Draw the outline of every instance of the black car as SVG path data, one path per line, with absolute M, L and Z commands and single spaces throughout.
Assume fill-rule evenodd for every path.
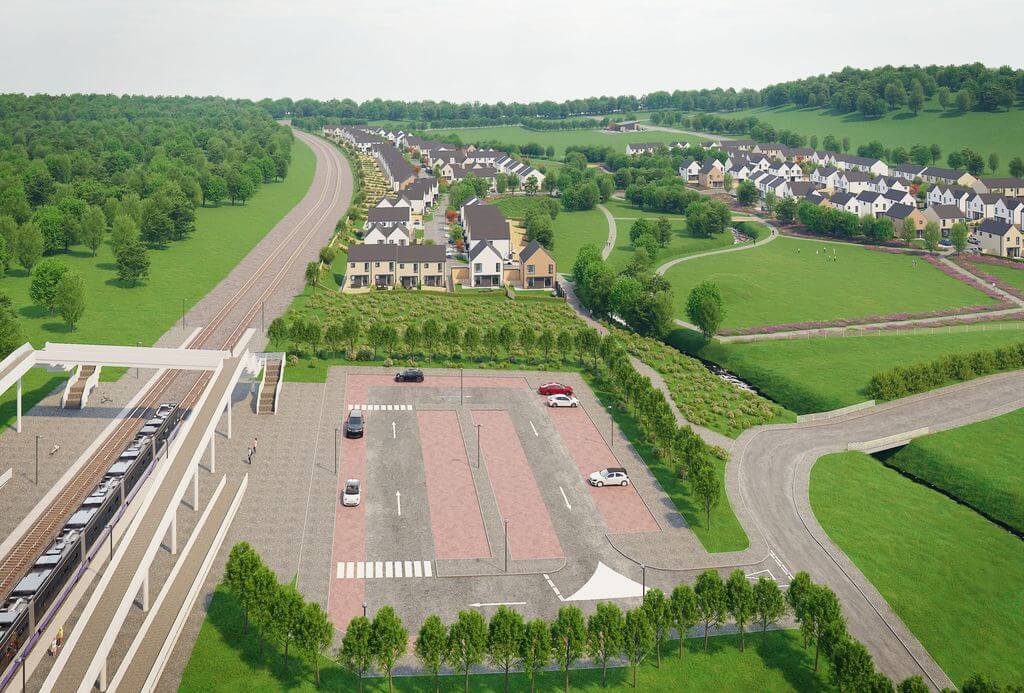
M 344 433 L 347 438 L 359 438 L 363 436 L 365 423 L 361 409 L 354 409 L 350 411 L 344 427 Z
M 396 374 L 394 378 L 396 382 L 424 382 L 424 374 L 422 370 L 413 368 L 409 368 Z

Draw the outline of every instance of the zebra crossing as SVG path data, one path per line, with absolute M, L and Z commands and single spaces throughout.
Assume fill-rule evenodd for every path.
M 336 579 L 366 579 L 425 578 L 430 578 L 434 576 L 432 561 L 428 560 L 417 561 L 401 560 L 392 561 L 342 561 L 337 563 L 336 574 Z
M 413 406 L 409 404 L 348 404 L 348 410 L 358 409 L 365 411 L 413 411 Z

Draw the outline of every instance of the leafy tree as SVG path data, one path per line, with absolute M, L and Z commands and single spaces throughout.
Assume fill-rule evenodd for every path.
M 745 629 L 753 615 L 755 606 L 753 589 L 743 570 L 737 568 L 730 575 L 725 585 L 728 609 L 740 634 L 740 650 L 744 652 L 745 644 Z
M 254 581 L 256 574 L 262 565 L 261 559 L 254 549 L 246 542 L 238 542 L 232 547 L 226 567 L 224 580 L 229 591 L 243 611 L 246 632 L 249 624 L 249 610 L 252 606 L 254 595 Z
M 275 606 L 278 599 L 281 586 L 277 581 L 274 573 L 261 563 L 253 577 L 252 590 L 252 596 L 249 611 L 250 617 L 259 630 L 260 650 L 260 657 L 262 658 L 266 641 L 274 633 L 274 622 L 276 617 Z
M 324 651 L 330 647 L 333 638 L 334 628 L 327 615 L 317 602 L 306 602 L 303 606 L 297 632 L 296 643 L 300 650 L 313 664 L 315 676 L 315 684 L 319 689 L 320 683 L 320 659 Z
M 737 200 L 741 205 L 750 206 L 758 199 L 759 194 L 756 186 L 751 180 L 745 180 L 740 182 L 737 188 Z
M 526 624 L 523 636 L 519 641 L 518 663 L 529 677 L 531 693 L 535 690 L 535 686 L 537 673 L 547 666 L 551 659 L 552 642 L 550 629 L 545 621 L 540 619 L 535 619 Z M 531 177 L 527 182 L 535 180 Z
M 792 222 L 794 218 L 797 204 L 795 198 L 787 197 L 778 202 L 775 209 L 775 216 L 782 224 L 788 224 Z
M 931 690 L 920 675 L 916 675 L 907 678 L 900 682 L 896 689 L 900 693 L 930 693 Z
M 766 633 L 768 626 L 777 622 L 786 613 L 786 603 L 778 584 L 773 580 L 767 578 L 761 575 L 753 588 L 753 612 L 757 620 L 762 625 L 762 639 L 766 638 Z
M 693 288 L 690 293 L 687 302 L 686 312 L 691 321 L 698 327 L 707 339 L 711 339 L 720 327 L 725 315 L 725 310 L 720 292 L 716 284 L 710 281 L 704 281 Z
M 420 332 L 415 325 L 408 325 L 405 329 L 403 335 L 403 340 L 410 350 L 410 354 L 413 354 L 422 341 Z
M 29 295 L 33 303 L 52 314 L 57 309 L 58 287 L 61 277 L 70 270 L 67 265 L 52 258 L 47 258 L 38 264 L 32 273 L 32 279 L 29 291 Z
M 158 247 L 166 245 L 174 236 L 174 223 L 159 199 L 151 198 L 144 201 L 140 228 L 141 238 L 147 243 Z
M 111 245 L 115 254 L 123 247 L 129 243 L 138 242 L 140 238 L 138 226 L 132 217 L 125 214 L 118 214 L 114 220 L 111 231 Z
M 587 632 L 583 612 L 576 606 L 563 606 L 559 610 L 556 620 L 551 624 L 552 652 L 564 675 L 564 690 L 569 691 L 569 671 L 575 662 L 583 656 L 587 642 Z
M 622 613 L 618 606 L 610 602 L 601 602 L 587 620 L 587 641 L 588 651 L 592 659 L 600 663 L 602 668 L 602 687 L 606 687 L 607 664 L 610 659 L 615 657 L 622 651 L 624 622 Z
M 469 686 L 469 673 L 472 667 L 482 662 L 487 650 L 487 626 L 482 615 L 475 611 L 461 611 L 456 622 L 452 624 L 449 630 L 446 660 L 451 667 L 464 675 L 464 690 L 468 692 Z
M 925 102 L 925 96 L 923 87 L 919 81 L 915 80 L 913 84 L 907 100 L 907 104 L 910 109 L 915 115 L 918 114 L 923 107 Z
M 80 238 L 83 244 L 92 251 L 94 257 L 97 250 L 101 244 L 106 230 L 106 217 L 102 210 L 96 206 L 92 206 L 87 211 L 82 220 L 80 231 Z
M 958 110 L 964 113 L 968 111 L 972 108 L 974 100 L 973 94 L 968 89 L 963 89 L 956 93 L 955 101 Z
M 722 483 L 714 466 L 709 460 L 697 466 L 689 476 L 689 480 L 694 494 L 704 507 L 708 529 L 711 530 L 711 510 L 717 506 L 720 500 L 722 489 Z
M 965 222 L 960 221 L 953 224 L 950 230 L 950 239 L 957 253 L 961 253 L 966 249 L 968 240 L 970 233 L 968 228 Z
M 659 246 L 665 247 L 672 241 L 672 230 L 671 223 L 666 217 L 660 217 L 654 222 L 653 234 L 657 240 Z
M 831 654 L 832 648 L 845 634 L 845 624 L 837 598 L 831 590 L 822 585 L 812 584 L 804 596 L 804 608 L 801 629 L 809 640 L 815 643 L 815 661 L 814 670 L 817 671 L 820 653 L 824 651 L 827 657 Z
M 215 206 L 228 197 L 228 186 L 226 181 L 221 175 L 211 175 L 204 179 L 202 183 L 202 203 L 204 207 L 209 204 Z
M 661 658 L 661 648 L 667 636 L 671 624 L 670 605 L 663 592 L 657 588 L 651 588 L 643 596 L 642 607 L 645 611 L 649 623 L 653 631 L 654 645 L 656 656 L 657 667 L 660 668 Z
M 695 593 L 689 585 L 680 584 L 673 589 L 668 602 L 668 613 L 671 624 L 676 630 L 679 636 L 679 657 L 683 656 L 685 640 L 688 630 L 699 622 L 700 616 Z
M 997 153 L 994 152 L 989 154 L 987 162 L 990 169 L 993 174 L 997 172 L 998 166 L 999 168 L 1000 159 Z
M 528 241 L 536 240 L 544 246 L 550 249 L 554 247 L 554 235 L 551 217 L 543 211 L 537 210 L 541 213 L 534 214 L 525 220 L 526 228 L 526 237 Z
M 491 618 L 488 629 L 487 650 L 492 664 L 504 670 L 504 690 L 508 692 L 508 677 L 511 666 L 516 662 L 520 652 L 521 642 L 525 634 L 525 624 L 522 616 L 516 611 L 502 605 Z
M 471 353 L 475 352 L 479 345 L 480 341 L 480 329 L 473 325 L 469 325 L 464 331 L 462 337 L 462 343 L 467 352 Z
M 370 621 L 366 617 L 360 616 L 350 621 L 337 654 L 336 661 L 357 676 L 359 692 L 363 690 L 363 678 L 371 671 L 375 658 L 374 653 L 372 627 Z
M 839 691 L 858 691 L 867 690 L 875 671 L 871 655 L 862 644 L 845 636 L 834 647 L 831 658 L 830 678 Z
M 941 147 L 937 144 L 934 143 L 930 145 L 929 152 L 931 156 L 931 163 L 934 164 L 938 161 L 941 156 Z
M 59 279 L 56 288 L 55 307 L 72 332 L 76 327 L 85 311 L 86 305 L 86 293 L 85 281 L 76 271 L 66 271 Z
M 901 223 L 900 232 L 900 238 L 908 245 L 912 244 L 917 237 L 916 223 L 912 217 L 906 216 Z
M 948 110 L 949 106 L 953 103 L 953 97 L 949 87 L 943 86 L 936 91 L 937 98 L 940 105 L 943 110 Z
M 20 265 L 28 272 L 32 272 L 33 267 L 39 262 L 42 257 L 44 249 L 44 240 L 39 225 L 33 222 L 27 222 L 21 226 L 18 232 L 15 247 L 15 255 Z
M 289 664 L 289 649 L 291 644 L 297 640 L 301 622 L 304 600 L 292 584 L 285 584 L 280 586 L 277 596 L 272 605 L 273 620 L 272 621 L 271 632 L 278 642 L 284 646 L 285 669 L 288 670 Z
M 17 222 L 12 216 L 6 215 L 0 215 L 0 238 L 4 239 L 6 248 L 12 259 L 16 252 L 16 246 L 19 227 Z M 8 264 L 4 269 L 10 269 Z
M 142 243 L 137 241 L 131 241 L 122 246 L 115 255 L 118 279 L 123 282 L 128 282 L 132 288 L 139 280 L 148 277 L 150 268 L 150 261 L 148 251 Z
M 408 642 L 408 631 L 403 627 L 402 623 L 391 606 L 384 606 L 375 615 L 371 629 L 371 646 L 375 661 L 384 672 L 387 678 L 389 691 L 393 691 L 392 676 L 392 670 L 397 661 L 405 654 Z
M 304 275 L 307 286 L 313 287 L 314 294 L 318 286 L 321 272 L 320 271 L 320 263 L 317 261 L 312 261 L 307 264 Z
M 448 636 L 447 629 L 439 617 L 432 614 L 422 624 L 414 646 L 415 655 L 420 662 L 433 676 L 435 687 L 435 691 L 439 691 L 439 675 L 440 669 L 446 658 L 447 652 L 447 640 Z
M 938 224 L 934 222 L 927 222 L 923 235 L 924 243 L 927 250 L 932 251 L 937 250 L 941 238 Z
M 1008 169 L 1011 176 L 1019 178 L 1024 176 L 1024 159 L 1018 156 L 1011 159 L 1008 165 Z
M 704 650 L 707 654 L 709 633 L 712 627 L 718 627 L 724 621 L 727 611 L 726 590 L 721 578 L 715 570 L 708 570 L 699 575 L 695 583 L 694 589 L 698 614 L 704 629 Z
M 636 244 L 640 237 L 651 232 L 651 222 L 646 218 L 641 217 L 634 221 L 630 228 L 629 235 L 630 241 L 632 244 Z
M 636 688 L 636 669 L 649 654 L 655 643 L 655 633 L 648 617 L 648 611 L 641 607 L 627 611 L 623 627 L 623 649 L 632 670 L 633 688 Z
M 9 298 L 5 294 L 0 294 L 0 359 L 4 358 L 25 342 L 25 338 L 17 314 L 14 309 Z

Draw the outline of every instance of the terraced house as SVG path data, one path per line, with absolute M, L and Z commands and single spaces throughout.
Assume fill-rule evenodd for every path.
M 343 292 L 356 292 L 361 290 L 402 288 L 411 289 L 445 290 L 447 285 L 445 263 L 445 247 L 431 245 L 357 244 L 350 247 Z

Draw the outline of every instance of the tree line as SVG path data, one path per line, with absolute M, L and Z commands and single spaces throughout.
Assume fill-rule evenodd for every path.
M 867 395 L 877 400 L 893 400 L 940 387 L 952 382 L 964 381 L 1001 371 L 1024 368 L 1024 342 L 993 349 L 962 353 L 951 353 L 936 359 L 907 366 L 900 366 L 874 373 L 869 382 Z

